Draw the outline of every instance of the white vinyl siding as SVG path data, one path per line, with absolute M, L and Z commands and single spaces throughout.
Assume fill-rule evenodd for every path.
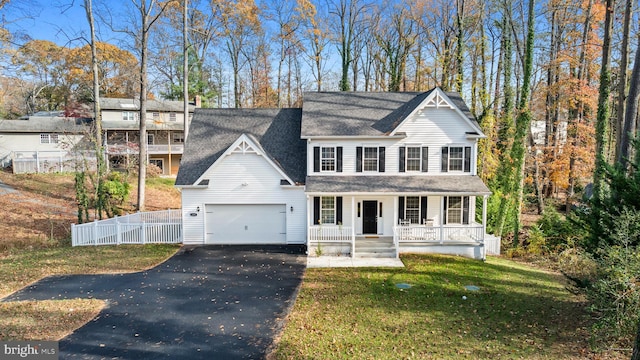
M 226 204 L 235 205 L 252 205 L 283 204 L 286 208 L 286 243 L 291 244 L 304 244 L 306 240 L 306 199 L 303 187 L 284 187 L 279 184 L 283 176 L 272 166 L 268 163 L 265 157 L 250 153 L 244 154 L 236 153 L 220 158 L 212 167 L 205 172 L 203 178 L 209 180 L 209 187 L 202 189 L 182 188 L 183 226 L 184 244 L 204 244 L 205 224 L 205 212 L 196 213 L 197 206 L 204 210 L 206 205 Z M 195 212 L 197 216 L 190 216 Z

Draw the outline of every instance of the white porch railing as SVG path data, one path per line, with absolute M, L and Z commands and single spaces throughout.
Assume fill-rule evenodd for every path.
M 471 225 L 449 226 L 449 225 L 441 227 L 434 226 L 414 225 L 399 225 L 394 227 L 394 243 L 409 242 L 451 243 L 466 242 L 471 242 L 482 243 L 484 240 L 484 227 L 480 224 L 473 224 Z
M 169 210 L 150 212 L 141 212 L 120 217 L 111 218 L 78 225 L 72 223 L 72 246 L 85 246 L 131 244 L 162 243 L 180 243 L 182 239 L 182 215 L 181 210 Z
M 334 225 L 316 225 L 309 228 L 309 241 L 336 242 L 352 242 L 352 231 L 350 226 Z

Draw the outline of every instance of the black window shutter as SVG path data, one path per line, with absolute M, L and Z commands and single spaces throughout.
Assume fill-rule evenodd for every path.
M 468 225 L 469 223 L 469 198 L 470 197 L 466 196 L 464 197 L 463 198 L 463 224 Z
M 356 172 L 362 172 L 362 168 L 363 152 L 363 148 L 361 147 L 356 147 Z
M 379 147 L 379 164 L 378 168 L 379 172 L 385 172 L 385 158 L 386 160 L 385 151 L 385 147 Z
M 422 156 L 422 172 L 428 172 L 428 147 L 423 147 L 421 148 Z
M 320 147 L 314 147 L 314 166 L 314 172 L 320 172 Z
M 399 197 L 398 216 L 399 220 L 404 220 L 405 216 L 405 197 L 401 197 L 403 196 Z
M 427 201 L 428 197 L 427 196 L 423 196 L 420 200 L 421 200 L 420 210 L 421 218 L 420 220 L 423 225 L 424 223 L 424 221 L 422 220 L 426 219 L 427 215 Z
M 313 219 L 314 225 L 318 225 L 320 222 L 320 197 L 314 197 Z
M 336 197 L 336 224 L 341 223 L 342 223 L 343 211 L 343 197 Z
M 442 172 L 447 172 L 448 170 L 448 147 L 442 147 L 441 169 Z
M 471 170 L 471 147 L 465 147 L 464 150 L 464 172 L 470 172 Z
M 406 154 L 406 148 L 404 147 L 400 147 L 399 150 L 399 172 L 405 172 Z
M 443 224 L 447 224 L 447 220 L 448 202 L 448 197 L 444 197 L 444 203 L 443 208 L 444 206 L 443 217 Z
M 336 171 L 338 172 L 342 172 L 343 164 L 343 148 L 341 147 L 337 147 L 336 150 Z

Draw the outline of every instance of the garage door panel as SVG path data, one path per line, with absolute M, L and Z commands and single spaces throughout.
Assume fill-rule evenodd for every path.
M 206 242 L 218 244 L 286 244 L 286 208 L 284 204 L 270 205 L 206 205 Z

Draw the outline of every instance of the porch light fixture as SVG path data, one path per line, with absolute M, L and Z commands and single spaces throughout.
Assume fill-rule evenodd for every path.
M 198 206 L 196 210 L 198 212 L 200 212 L 200 207 Z
M 290 209 L 291 212 L 295 211 L 294 210 L 293 206 L 291 206 Z

